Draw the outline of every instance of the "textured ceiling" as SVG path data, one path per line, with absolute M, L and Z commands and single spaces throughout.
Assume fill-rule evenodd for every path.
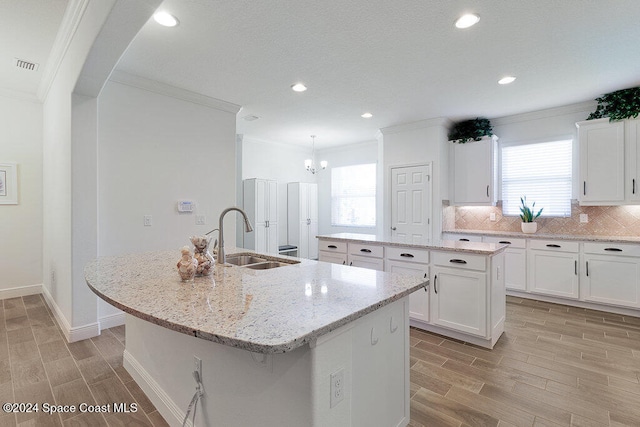
M 0 0 L 0 91 L 13 93 L 23 96 L 35 98 L 52 47 L 58 31 L 68 0 Z M 14 58 L 20 59 L 40 64 L 36 71 L 29 71 L 15 67 Z

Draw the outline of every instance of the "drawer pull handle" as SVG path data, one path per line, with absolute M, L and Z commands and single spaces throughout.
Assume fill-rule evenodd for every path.
M 546 246 L 550 248 L 561 248 L 561 246 L 556 244 L 547 244 Z
M 401 257 L 414 258 L 414 255 L 413 255 L 409 253 L 401 253 L 400 255 Z
M 369 253 L 373 252 L 369 249 L 360 249 L 360 252 Z
M 335 245 L 328 245 L 327 247 L 331 249 L 337 249 L 337 246 Z
M 632 181 L 632 194 L 635 194 L 636 192 L 636 182 L 635 177 Z
M 584 181 L 583 184 L 583 194 L 586 195 L 586 181 Z
M 488 198 L 489 196 L 489 191 L 490 187 L 488 184 L 487 187 L 486 192 Z
M 586 275 L 588 278 L 589 274 L 588 262 L 588 260 L 586 263 Z
M 509 241 L 499 241 L 500 244 L 511 244 L 511 242 Z
M 574 273 L 575 275 L 579 274 L 577 272 L 577 261 L 578 260 L 574 261 Z
M 603 249 L 606 251 L 617 252 L 622 252 L 623 250 L 618 248 L 614 248 L 612 247 L 611 248 L 607 248 Z
M 438 293 L 437 288 L 437 275 L 435 275 L 434 278 L 434 289 L 436 295 Z
M 459 241 L 464 241 L 469 242 L 470 240 L 466 238 L 460 238 Z
M 461 264 L 467 264 L 467 261 L 460 259 L 452 259 L 448 262 L 452 263 Z

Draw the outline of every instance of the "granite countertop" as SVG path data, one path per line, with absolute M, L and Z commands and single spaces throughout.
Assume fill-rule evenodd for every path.
M 476 230 L 447 230 L 442 233 L 492 236 L 499 236 L 523 238 L 537 239 L 566 240 L 590 242 L 632 243 L 640 243 L 640 237 L 630 236 L 608 236 L 586 235 L 551 234 L 538 233 L 528 234 L 518 232 L 496 231 Z
M 371 244 L 404 247 L 409 247 L 432 250 L 439 250 L 478 254 L 485 255 L 495 255 L 505 250 L 508 245 L 494 243 L 474 242 L 464 242 L 453 240 L 438 240 L 430 242 L 427 244 L 418 244 L 401 242 L 396 240 L 391 236 L 383 236 L 371 234 L 340 233 L 324 235 L 315 236 L 320 239 L 339 240 L 349 242 Z
M 395 274 L 302 259 L 300 263 L 266 270 L 254 270 L 243 267 L 216 265 L 213 275 L 195 278 L 193 282 L 181 282 L 176 266 L 181 252 L 177 250 L 110 257 L 101 257 L 88 263 L 84 271 L 87 284 L 99 297 L 125 312 L 158 325 L 183 333 L 215 342 L 259 353 L 283 353 L 299 347 L 366 314 L 424 287 L 429 281 L 422 278 Z M 246 253 L 251 251 L 227 248 L 227 255 L 236 252 Z

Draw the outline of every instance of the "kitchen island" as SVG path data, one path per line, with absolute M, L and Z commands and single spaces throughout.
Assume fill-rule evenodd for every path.
M 398 275 L 313 261 L 279 257 L 290 264 L 267 270 L 255 270 L 245 267 L 215 265 L 214 274 L 185 283 L 180 281 L 176 268 L 179 252 L 171 251 L 96 259 L 85 267 L 85 277 L 89 286 L 98 296 L 127 313 L 125 367 L 172 427 L 180 425 L 195 389 L 193 377 L 194 356 L 202 361 L 202 377 L 205 393 L 196 421 L 197 425 L 326 426 L 355 425 L 405 426 L 409 420 L 409 346 L 408 295 L 428 285 L 427 278 Z

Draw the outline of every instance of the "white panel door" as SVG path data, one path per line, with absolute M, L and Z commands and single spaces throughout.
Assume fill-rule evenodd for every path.
M 391 190 L 392 194 L 391 229 L 395 241 L 406 243 L 428 243 L 430 239 L 431 195 L 430 165 L 415 166 L 392 168 L 391 173 Z

